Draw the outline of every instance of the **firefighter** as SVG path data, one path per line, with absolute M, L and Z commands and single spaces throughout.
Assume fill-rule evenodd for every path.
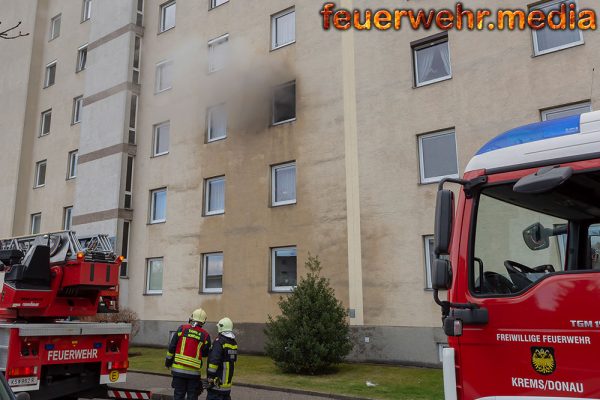
M 185 400 L 187 394 L 187 400 L 197 400 L 199 395 L 202 391 L 201 373 L 203 358 L 207 356 L 211 346 L 211 341 L 210 336 L 207 331 L 202 328 L 207 318 L 207 314 L 203 309 L 199 308 L 192 313 L 187 324 L 181 325 L 173 336 L 170 342 L 165 362 L 165 366 L 171 369 L 171 373 L 173 377 L 172 386 L 174 389 L 174 400 Z
M 237 360 L 237 344 L 233 330 L 233 323 L 230 318 L 225 317 L 218 322 L 217 326 L 219 335 L 214 342 L 208 357 L 208 365 L 207 374 L 209 386 L 207 392 L 207 400 L 231 400 L 230 394 L 231 390 L 234 371 L 234 365 Z

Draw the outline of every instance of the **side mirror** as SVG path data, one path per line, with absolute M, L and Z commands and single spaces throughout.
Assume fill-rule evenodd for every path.
M 437 256 L 449 254 L 452 231 L 454 208 L 454 195 L 452 191 L 446 189 L 438 190 L 437 197 L 435 219 L 435 229 L 434 236 L 435 240 L 434 247 L 434 254 Z
M 526 246 L 532 250 L 542 250 L 548 248 L 550 244 L 549 238 L 550 234 L 544 226 L 538 222 L 526 228 L 523 232 L 523 236 Z
M 432 273 L 432 288 L 435 290 L 446 290 L 450 288 L 452 283 L 452 272 L 451 265 L 449 261 L 445 259 L 438 259 L 433 260 Z

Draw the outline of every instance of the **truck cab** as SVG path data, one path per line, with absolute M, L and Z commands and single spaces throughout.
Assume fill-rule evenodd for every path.
M 600 196 L 600 111 L 520 127 L 499 135 L 483 146 L 470 162 L 462 179 L 446 179 L 440 183 L 437 200 L 433 274 L 434 298 L 441 307 L 444 331 L 448 336 L 449 347 L 443 352 L 445 396 L 447 400 L 496 399 L 600 399 L 600 364 L 594 360 L 600 353 Z M 439 290 L 447 290 L 447 299 L 440 299 Z

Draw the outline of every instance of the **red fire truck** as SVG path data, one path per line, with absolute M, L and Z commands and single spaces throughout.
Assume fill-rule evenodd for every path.
M 449 400 L 494 399 L 600 399 L 600 363 L 595 362 L 600 353 L 600 265 L 597 260 L 600 249 L 600 111 L 516 128 L 492 139 L 471 160 L 462 179 L 448 178 L 440 182 L 437 200 L 433 273 L 434 297 L 442 309 L 443 326 L 450 345 L 443 353 L 445 398 Z M 448 184 L 458 184 L 460 194 L 456 202 Z M 440 299 L 438 290 L 448 290 L 447 300 Z
M 54 399 L 96 388 L 108 383 L 125 382 L 128 365 L 128 348 L 131 325 L 122 323 L 94 323 L 77 321 L 78 318 L 93 316 L 101 309 L 106 312 L 117 306 L 114 297 L 117 292 L 120 263 L 123 259 L 114 254 L 111 243 L 106 235 L 98 235 L 81 239 L 76 237 L 73 231 L 58 232 L 0 240 L 0 267 L 4 272 L 4 280 L 0 297 L 0 368 L 14 392 L 29 392 L 32 399 Z

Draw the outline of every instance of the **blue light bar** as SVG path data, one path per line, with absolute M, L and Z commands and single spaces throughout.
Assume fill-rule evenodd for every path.
M 94 344 L 94 348 L 98 349 L 102 348 L 102 343 L 97 342 L 95 343 Z
M 44 346 L 46 351 L 49 351 L 54 349 L 55 348 L 54 344 L 47 344 Z
M 477 152 L 478 155 L 497 150 L 518 145 L 547 139 L 576 134 L 580 133 L 580 115 L 576 115 L 550 121 L 541 122 L 519 127 L 501 134 L 490 141 Z

